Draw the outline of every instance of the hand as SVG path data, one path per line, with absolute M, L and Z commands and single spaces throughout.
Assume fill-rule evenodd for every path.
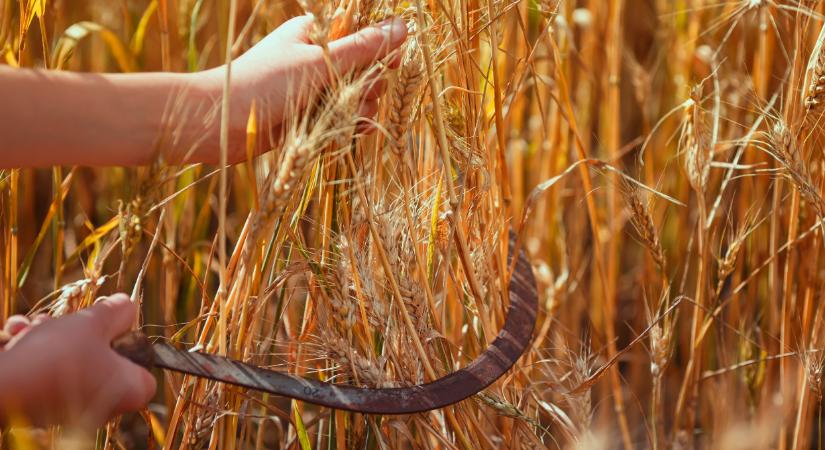
M 149 372 L 117 354 L 110 347 L 111 341 L 130 330 L 137 313 L 137 308 L 125 294 L 118 294 L 101 300 L 91 307 L 67 316 L 50 320 L 40 317 L 31 322 L 16 316 L 9 319 L 4 328 L 11 337 L 0 356 L 0 419 L 7 423 L 18 421 L 36 426 L 61 425 L 89 428 L 97 427 L 116 415 L 144 407 L 155 394 L 156 381 Z
M 308 100 L 317 94 L 330 83 L 330 72 L 321 47 L 310 42 L 309 36 L 313 22 L 312 16 L 301 16 L 289 20 L 232 63 L 231 88 L 230 162 L 239 162 L 245 158 L 246 123 L 253 99 L 258 107 L 259 128 L 265 131 L 277 141 L 282 126 L 287 126 L 290 115 L 300 115 Z M 407 27 L 402 19 L 390 19 L 327 44 L 335 75 L 364 71 L 390 55 L 407 39 Z M 361 117 L 372 118 L 378 112 L 378 101 L 386 87 L 385 81 L 377 76 L 364 89 L 360 111 Z M 224 66 L 195 74 L 213 99 L 221 98 L 225 73 Z M 196 149 L 188 160 L 213 164 L 219 161 L 219 153 L 209 144 Z
M 19 340 L 31 327 L 51 318 L 48 314 L 38 314 L 34 319 L 30 319 L 26 316 L 22 315 L 13 315 L 7 319 L 0 334 L 0 350 L 4 350 L 13 346 L 15 342 Z

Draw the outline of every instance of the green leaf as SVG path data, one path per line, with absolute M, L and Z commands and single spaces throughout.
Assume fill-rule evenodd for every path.
M 308 435 L 299 410 L 297 402 L 293 402 L 293 415 L 299 440 L 302 450 L 311 450 L 311 446 Z

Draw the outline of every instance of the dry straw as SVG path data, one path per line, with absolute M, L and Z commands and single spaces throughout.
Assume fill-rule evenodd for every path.
M 217 127 L 219 107 L 191 107 L 183 91 L 170 98 L 156 149 L 167 159 L 150 168 L 17 170 L 0 172 L 0 288 L 4 292 L 3 319 L 14 313 L 66 314 L 118 289 L 141 293 L 144 331 L 184 347 L 227 354 L 250 363 L 338 383 L 381 388 L 421 383 L 465 367 L 495 338 L 510 305 L 506 238 L 512 228 L 537 269 L 543 294 L 532 347 L 509 373 L 471 401 L 437 411 L 406 417 L 381 418 L 322 408 L 166 372 L 150 409 L 102 429 L 99 446 L 126 449 L 132 444 L 169 449 L 366 448 L 731 448 L 753 444 L 777 449 L 822 448 L 822 264 L 825 252 L 821 116 L 825 111 L 824 2 L 745 0 L 717 2 L 518 0 L 409 1 L 340 0 L 129 2 L 125 11 L 103 0 L 4 2 L 0 6 L 0 91 L 6 71 L 57 62 L 64 70 L 174 72 L 220 66 L 295 14 L 312 13 L 308 39 L 323 55 L 330 86 L 303 95 L 307 108 L 270 131 L 265 100 L 258 98 L 246 149 L 269 152 L 225 170 L 195 164 L 173 170 L 171 155 L 197 155 L 209 133 L 185 143 L 186 130 Z M 346 75 L 334 71 L 334 40 L 392 15 L 408 21 L 409 41 L 372 70 Z M 360 133 L 362 94 L 378 77 L 387 82 L 370 135 Z M 43 434 L 44 448 L 62 448 L 63 429 Z

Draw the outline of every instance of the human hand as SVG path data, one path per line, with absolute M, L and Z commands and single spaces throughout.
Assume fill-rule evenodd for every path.
M 48 314 L 39 314 L 32 319 L 24 315 L 14 315 L 8 318 L 0 331 L 0 350 L 7 348 L 11 348 L 31 327 L 51 318 Z
M 258 109 L 259 128 L 269 134 L 262 137 L 278 139 L 290 116 L 301 114 L 308 100 L 313 98 L 330 83 L 331 74 L 322 47 L 311 43 L 309 36 L 313 25 L 312 16 L 300 16 L 286 22 L 232 63 L 231 81 L 230 162 L 239 162 L 245 158 L 246 122 L 254 99 Z M 391 55 L 407 38 L 407 27 L 402 19 L 389 19 L 381 23 L 363 29 L 343 38 L 329 42 L 328 49 L 335 76 L 362 72 Z M 378 101 L 386 87 L 386 82 L 378 75 L 365 85 L 358 114 L 365 118 L 372 118 L 378 112 Z M 212 99 L 220 98 L 226 73 L 224 66 L 195 74 Z M 188 160 L 216 164 L 219 160 L 219 153 L 209 144 L 195 149 Z
M 29 322 L 17 315 L 8 320 L 3 330 L 11 337 L 0 354 L 0 419 L 8 423 L 17 420 L 36 426 L 43 426 L 59 424 L 86 428 L 95 427 L 118 414 L 142 408 L 155 395 L 156 381 L 149 372 L 117 354 L 111 347 L 111 341 L 130 330 L 137 313 L 137 308 L 125 294 L 118 294 L 101 300 L 91 307 L 61 318 L 48 320 L 40 316 Z

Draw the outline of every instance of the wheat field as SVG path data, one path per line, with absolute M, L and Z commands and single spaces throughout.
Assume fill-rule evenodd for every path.
M 0 320 L 17 313 L 64 315 L 88 306 L 99 296 L 125 290 L 141 304 L 141 329 L 153 339 L 230 356 L 264 367 L 341 384 L 383 387 L 418 385 L 464 367 L 489 345 L 506 317 L 508 233 L 513 230 L 532 263 L 539 287 L 539 314 L 531 345 L 513 369 L 483 392 L 451 407 L 409 416 L 373 416 L 335 410 L 157 370 L 158 392 L 147 410 L 118 418 L 88 437 L 70 429 L 3 429 L 2 448 L 193 449 L 347 448 L 794 449 L 823 448 L 825 272 L 818 267 L 825 248 L 825 163 L 821 119 L 825 112 L 825 2 L 817 0 L 72 0 L 3 0 L 0 10 L 0 63 L 12 67 L 95 72 L 193 72 L 220 66 L 293 16 L 313 13 L 313 40 L 319 45 L 393 15 L 406 20 L 410 38 L 395 57 L 400 67 L 380 64 L 368 73 L 343 74 L 290 120 L 282 143 L 265 140 L 266 117 L 246 116 L 248 153 L 263 150 L 263 155 L 235 165 L 174 165 L 159 157 L 153 165 L 136 168 L 61 167 L 0 172 Z M 377 74 L 390 82 L 369 134 L 359 119 L 355 94 Z M 170 98 L 169 133 L 190 119 L 221 122 L 219 115 L 177 108 Z

